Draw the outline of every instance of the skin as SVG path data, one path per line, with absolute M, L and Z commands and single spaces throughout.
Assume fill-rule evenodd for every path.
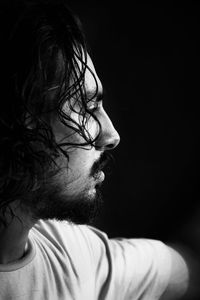
M 68 199 L 75 201 L 82 195 L 89 201 L 94 201 L 96 194 L 96 186 L 104 180 L 104 174 L 100 171 L 96 177 L 91 175 L 91 170 L 94 164 L 100 157 L 105 150 L 111 150 L 117 146 L 120 140 L 119 135 L 115 129 L 110 119 L 104 110 L 102 101 L 98 101 L 98 108 L 95 113 L 101 124 L 102 130 L 100 135 L 96 141 L 93 147 L 79 148 L 68 149 L 69 157 L 69 162 L 64 156 L 60 156 L 58 161 L 61 171 L 54 180 L 59 184 L 60 190 L 64 196 Z M 20 202 L 17 200 L 11 204 L 14 214 L 20 218 L 15 217 L 10 223 L 8 227 L 0 227 L 0 263 L 5 264 L 12 263 L 22 258 L 27 250 L 27 244 L 29 232 L 37 221 L 33 216 L 31 211 L 21 209 Z M 188 281 L 189 273 L 184 254 L 180 255 L 181 252 L 169 247 L 172 259 L 172 268 L 168 286 L 165 292 L 161 298 L 162 300 L 179 299 L 192 299 L 187 293 L 185 298 L 183 296 L 188 288 Z M 79 143 L 83 141 L 81 137 L 76 133 L 72 132 L 58 120 L 52 120 L 52 126 L 57 142 L 66 140 L 70 142 L 75 142 Z M 96 86 L 94 78 L 88 70 L 85 72 L 85 82 L 86 92 L 90 94 L 94 93 Z M 97 75 L 93 63 L 88 55 L 88 65 L 95 75 L 97 81 L 99 94 L 102 94 L 102 85 Z M 97 124 L 94 120 L 90 119 L 87 129 L 92 136 L 96 136 L 98 129 Z M 73 112 L 72 117 L 78 121 L 78 114 Z M 67 111 L 67 104 L 62 108 Z M 199 278 L 195 272 L 194 278 Z M 11 217 L 7 214 L 7 221 Z M 192 273 L 194 268 L 192 268 Z
M 104 180 L 104 176 L 103 172 L 100 172 L 97 177 L 91 176 L 91 169 L 95 161 L 97 161 L 105 150 L 111 150 L 117 146 L 120 140 L 119 135 L 115 129 L 109 117 L 104 110 L 102 101 L 98 101 L 98 108 L 95 113 L 101 123 L 102 129 L 100 136 L 96 141 L 94 147 L 86 147 L 86 149 L 79 148 L 69 149 L 69 162 L 62 155 L 58 161 L 58 163 L 62 170 L 55 179 L 59 184 L 66 198 L 76 200 L 80 194 L 84 194 L 85 198 L 91 201 L 95 198 L 96 192 L 96 185 L 100 183 Z M 11 263 L 21 258 L 24 254 L 27 243 L 29 231 L 37 221 L 32 216 L 31 211 L 28 212 L 21 209 L 18 201 L 14 201 L 11 206 L 14 212 L 22 221 L 21 223 L 16 216 L 12 221 L 7 228 L 0 227 L 0 263 L 3 264 Z M 71 142 L 81 142 L 81 138 L 78 134 L 69 131 L 69 129 L 58 120 L 54 120 L 52 123 L 52 127 L 57 141 L 59 142 L 67 139 Z M 103 90 L 102 85 L 97 75 L 91 59 L 88 54 L 87 62 L 88 66 L 93 72 L 97 82 L 87 69 L 85 75 L 85 85 L 86 93 L 90 94 L 94 93 L 96 86 L 96 82 L 98 86 L 98 93 L 102 95 Z M 91 136 L 96 136 L 98 128 L 96 122 L 91 119 L 88 123 L 88 130 Z M 77 120 L 78 116 L 75 112 L 72 117 Z M 67 110 L 67 105 L 62 109 Z M 9 215 L 7 215 L 7 220 L 9 220 Z
M 73 197 L 78 195 L 83 192 L 88 194 L 89 197 L 95 193 L 95 185 L 98 181 L 102 181 L 104 178 L 104 174 L 99 174 L 100 178 L 94 180 L 94 177 L 90 176 L 91 169 L 95 161 L 99 160 L 102 153 L 106 150 L 111 150 L 117 146 L 120 140 L 118 132 L 115 129 L 109 117 L 103 107 L 103 102 L 98 100 L 98 108 L 95 113 L 101 123 L 102 129 L 101 134 L 95 143 L 95 147 L 88 146 L 85 150 L 80 148 L 68 149 L 70 157 L 69 162 L 61 157 L 59 164 L 63 169 L 61 177 L 59 174 L 59 181 L 62 177 L 63 188 L 69 197 Z M 57 143 L 66 140 L 71 142 L 75 141 L 80 143 L 85 141 L 81 137 L 81 136 L 75 133 L 71 134 L 68 129 L 66 133 L 66 126 L 57 120 L 55 120 L 53 127 Z M 85 78 L 86 93 L 90 94 L 95 94 L 96 84 L 95 80 L 90 71 L 86 69 Z M 97 82 L 99 95 L 103 94 L 103 88 L 100 80 L 97 75 L 90 56 L 88 54 L 87 60 L 87 64 L 94 74 Z M 92 118 L 88 121 L 87 128 L 92 137 L 96 137 L 98 130 L 97 124 Z M 78 114 L 73 111 L 71 117 L 77 121 L 78 121 Z M 94 103 L 90 103 L 90 108 L 94 107 Z M 67 110 L 67 106 L 62 109 Z

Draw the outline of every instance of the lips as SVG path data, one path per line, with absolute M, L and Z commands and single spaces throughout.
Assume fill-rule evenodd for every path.
M 103 152 L 99 159 L 98 160 L 94 162 L 91 172 L 91 175 L 96 178 L 101 177 L 102 175 L 100 176 L 100 173 L 104 173 L 103 174 L 105 173 L 101 172 L 108 164 L 108 163 L 110 160 L 110 156 L 107 152 Z
M 99 171 L 95 173 L 93 177 L 95 178 L 95 180 L 99 181 L 97 182 L 101 182 L 105 179 L 105 175 L 103 171 Z

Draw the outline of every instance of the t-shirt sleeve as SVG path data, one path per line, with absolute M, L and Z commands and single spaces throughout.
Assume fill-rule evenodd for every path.
M 147 239 L 109 239 L 105 233 L 95 228 L 83 225 L 70 225 L 65 222 L 47 221 L 41 221 L 34 227 L 43 250 L 48 253 L 51 263 L 57 266 L 55 269 L 62 267 L 65 278 L 67 275 L 67 282 L 74 295 L 80 294 L 81 296 L 74 296 L 73 299 L 123 300 L 158 300 L 167 288 L 171 272 L 171 253 L 169 249 L 166 245 L 159 241 Z M 56 275 L 62 277 L 61 272 Z
M 95 280 L 96 290 L 98 293 L 98 299 L 117 300 L 135 299 L 142 300 L 154 300 L 159 299 L 167 287 L 171 271 L 171 255 L 167 246 L 159 241 L 147 239 L 109 239 L 106 234 L 94 228 L 88 228 L 87 239 L 89 239 L 95 272 Z

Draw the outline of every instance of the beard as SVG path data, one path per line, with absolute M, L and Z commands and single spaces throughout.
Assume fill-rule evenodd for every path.
M 88 195 L 84 194 L 84 191 L 75 197 L 68 198 L 65 194 L 61 192 L 60 186 L 49 186 L 44 189 L 38 193 L 38 197 L 34 198 L 31 207 L 31 212 L 34 219 L 54 219 L 60 221 L 66 221 L 77 224 L 92 224 L 97 217 L 99 213 L 100 208 L 102 204 L 102 198 L 100 189 L 96 186 L 96 193 L 92 197 Z
M 28 200 L 26 197 L 26 201 L 25 207 L 32 215 L 33 219 L 44 219 L 42 220 L 50 219 L 54 219 L 60 221 L 67 221 L 71 223 L 78 224 L 92 224 L 96 219 L 99 214 L 101 208 L 103 203 L 102 199 L 101 188 L 101 184 L 95 184 L 95 193 L 88 193 L 87 187 L 82 191 L 74 196 L 69 197 L 65 194 L 63 186 L 59 180 L 55 180 L 55 176 L 49 176 L 48 183 L 44 183 L 39 189 L 34 192 L 30 194 Z M 94 178 L 98 177 L 99 172 L 108 164 L 109 158 L 108 153 L 104 152 L 98 161 L 95 161 L 90 171 L 89 177 Z M 59 178 L 59 172 L 56 176 Z

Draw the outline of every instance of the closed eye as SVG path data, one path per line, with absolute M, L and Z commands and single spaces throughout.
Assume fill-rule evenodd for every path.
M 99 90 L 97 94 L 96 93 L 96 89 L 94 92 L 93 90 L 87 91 L 86 96 L 88 100 L 87 104 L 87 108 L 89 112 L 95 112 L 99 110 L 102 105 L 104 96 L 104 93 L 103 88 L 100 92 Z
M 95 101 L 90 101 L 90 103 L 88 103 L 88 108 L 89 112 L 92 112 L 93 113 L 99 110 L 102 106 L 102 101 L 97 101 L 99 102 Z

